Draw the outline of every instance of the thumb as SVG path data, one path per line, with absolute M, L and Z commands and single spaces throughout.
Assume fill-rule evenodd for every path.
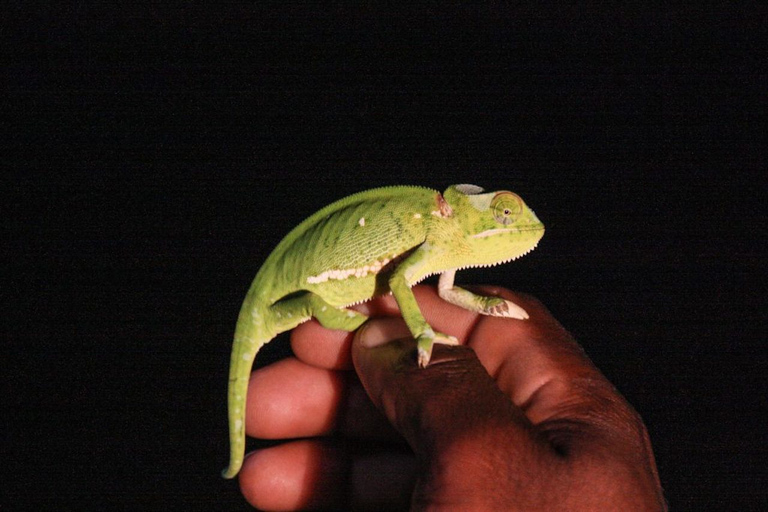
M 357 333 L 352 350 L 353 361 L 361 382 L 374 403 L 405 438 L 420 461 L 428 465 L 446 457 L 455 458 L 457 448 L 468 451 L 469 455 L 496 451 L 500 443 L 515 446 L 531 446 L 533 438 L 531 424 L 521 411 L 500 390 L 470 348 L 462 346 L 435 345 L 431 361 L 425 369 L 419 368 L 416 361 L 416 344 L 402 320 L 395 318 L 370 319 Z

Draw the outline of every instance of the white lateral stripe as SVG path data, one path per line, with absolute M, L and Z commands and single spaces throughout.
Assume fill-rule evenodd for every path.
M 307 279 L 307 283 L 312 284 L 317 284 L 329 281 L 330 280 L 343 280 L 352 277 L 360 278 L 366 276 L 371 273 L 377 274 L 381 269 L 392 260 L 387 258 L 362 267 L 346 269 L 331 269 L 314 276 L 309 276 Z

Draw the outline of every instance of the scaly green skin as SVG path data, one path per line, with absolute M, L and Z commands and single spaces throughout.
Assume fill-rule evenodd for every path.
M 320 210 L 291 231 L 272 252 L 256 275 L 240 310 L 231 356 L 228 397 L 231 453 L 229 467 L 222 472 L 226 479 L 238 474 L 243 461 L 245 442 L 245 402 L 250 372 L 258 349 L 278 334 L 314 317 L 325 327 L 353 331 L 366 320 L 365 316 L 346 307 L 391 291 L 412 334 L 417 341 L 419 366 L 425 367 L 430 360 L 433 342 L 456 344 L 455 338 L 434 331 L 426 322 L 411 291 L 412 286 L 430 275 L 441 273 L 438 290 L 443 299 L 470 310 L 489 315 L 526 319 L 527 313 L 514 303 L 499 298 L 479 296 L 452 285 L 456 269 L 494 265 L 518 258 L 534 248 L 544 233 L 544 226 L 516 194 L 505 191 L 486 193 L 474 185 L 453 185 L 442 194 L 429 188 L 402 186 L 378 188 L 351 195 Z

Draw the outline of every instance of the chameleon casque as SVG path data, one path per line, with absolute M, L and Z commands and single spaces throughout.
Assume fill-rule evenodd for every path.
M 424 318 L 411 290 L 412 286 L 431 275 L 440 274 L 438 289 L 440 297 L 451 303 L 482 314 L 527 320 L 528 314 L 514 303 L 500 298 L 480 296 L 453 285 L 456 271 L 464 268 L 496 265 L 521 257 L 536 247 L 544 232 L 544 226 L 518 195 L 508 191 L 486 192 L 477 185 L 451 185 L 444 193 L 424 187 L 397 186 L 372 189 L 348 196 L 323 208 L 297 226 L 280 242 L 261 267 L 248 291 L 239 314 L 231 355 L 228 389 L 230 464 L 221 474 L 226 478 L 233 478 L 242 467 L 245 445 L 245 401 L 252 364 L 259 349 L 278 334 L 314 317 L 327 328 L 351 331 L 357 329 L 367 317 L 347 307 L 390 292 L 394 295 L 404 320 L 417 343 L 417 360 L 420 367 L 428 366 L 434 343 L 457 344 L 456 338 L 432 330 Z

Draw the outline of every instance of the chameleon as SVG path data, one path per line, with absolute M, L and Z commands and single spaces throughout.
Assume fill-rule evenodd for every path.
M 473 184 L 451 185 L 443 192 L 420 186 L 394 186 L 371 189 L 348 196 L 321 209 L 290 231 L 265 260 L 251 284 L 238 315 L 231 355 L 228 388 L 228 408 L 230 463 L 221 475 L 226 479 L 235 477 L 243 464 L 245 445 L 245 404 L 250 372 L 258 350 L 280 333 L 291 329 L 313 317 L 326 328 L 352 331 L 361 326 L 368 317 L 348 307 L 390 292 L 394 296 L 406 325 L 416 341 L 417 366 L 424 368 L 429 364 L 434 343 L 457 344 L 456 338 L 433 330 L 420 311 L 411 287 L 431 275 L 439 274 L 438 293 L 443 300 L 481 314 L 525 320 L 529 317 L 523 308 L 506 299 L 478 295 L 454 285 L 455 271 L 471 267 L 492 266 L 519 258 L 535 248 L 544 233 L 544 226 L 518 195 L 508 191 L 487 192 Z

